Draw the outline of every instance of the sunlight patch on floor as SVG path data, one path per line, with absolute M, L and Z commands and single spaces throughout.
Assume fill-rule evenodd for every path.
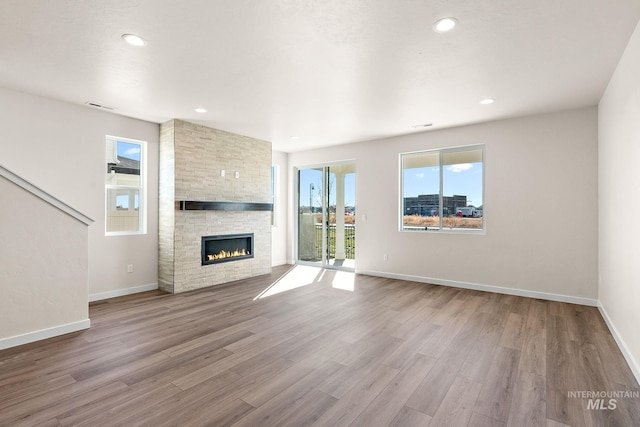
M 354 285 L 355 281 L 355 274 L 352 272 L 341 271 L 337 271 L 332 281 L 332 287 L 338 289 L 345 290 L 353 292 L 355 289 Z
M 321 280 L 321 276 L 323 275 L 325 270 L 321 268 L 309 266 L 296 265 L 285 274 L 260 293 L 253 301 L 290 290 L 298 288 L 312 284 Z

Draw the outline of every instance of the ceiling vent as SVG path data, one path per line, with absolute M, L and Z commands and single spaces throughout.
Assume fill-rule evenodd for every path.
M 84 104 L 95 108 L 96 108 L 108 110 L 115 110 L 115 108 L 110 107 L 95 103 L 88 101 Z

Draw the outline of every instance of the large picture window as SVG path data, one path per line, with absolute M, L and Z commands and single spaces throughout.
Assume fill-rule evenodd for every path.
M 412 231 L 471 231 L 484 229 L 484 204 L 483 200 L 484 186 L 484 145 L 457 148 L 416 152 L 401 154 L 401 230 Z
M 106 235 L 139 234 L 146 233 L 145 208 L 146 142 L 106 136 L 106 174 L 105 178 L 106 210 Z

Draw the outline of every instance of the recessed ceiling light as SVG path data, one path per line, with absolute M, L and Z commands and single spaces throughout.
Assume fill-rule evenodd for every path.
M 484 105 L 488 105 L 494 103 L 495 101 L 495 99 L 491 98 L 486 98 L 479 102 Z
M 202 108 L 197 108 L 196 107 L 195 112 L 202 113 L 206 113 L 207 111 L 206 109 Z
M 458 21 L 457 20 L 456 18 L 450 17 L 446 17 L 448 18 L 443 18 L 435 22 L 434 26 L 433 27 L 434 31 L 438 32 L 439 33 L 443 33 L 451 31 L 456 25 Z
M 122 37 L 127 43 L 133 46 L 140 47 L 145 45 L 146 41 L 142 38 L 139 36 L 132 34 L 123 34 Z
M 290 136 L 291 141 L 292 140 L 296 140 L 300 138 L 299 136 Z

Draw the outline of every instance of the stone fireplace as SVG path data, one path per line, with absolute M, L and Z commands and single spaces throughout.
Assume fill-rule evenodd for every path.
M 269 273 L 271 269 L 271 201 L 270 186 L 271 164 L 271 143 L 179 120 L 172 120 L 161 125 L 160 152 L 159 288 L 168 292 L 177 293 Z M 251 236 L 249 247 L 244 236 L 244 248 L 231 248 L 227 247 L 219 248 L 217 256 L 206 253 L 205 239 L 216 241 L 209 236 L 227 237 L 240 235 Z M 227 252 L 233 254 L 236 249 L 241 253 L 243 249 L 246 254 L 227 258 Z M 209 260 L 208 255 L 220 259 Z

